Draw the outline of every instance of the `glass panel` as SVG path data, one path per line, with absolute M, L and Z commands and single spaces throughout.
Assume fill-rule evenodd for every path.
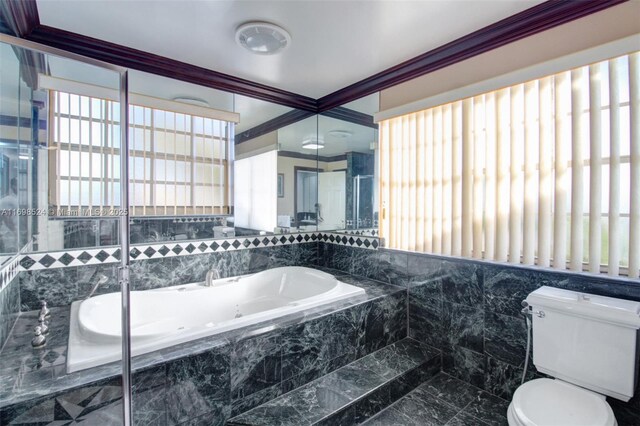
M 113 129 L 105 119 L 106 103 L 85 93 L 55 95 L 55 85 L 83 83 L 79 86 L 108 88 L 119 101 L 119 73 L 72 60 L 0 42 L 0 114 L 4 119 L 0 129 L 0 208 L 14 213 L 0 216 L 0 275 L 9 279 L 0 286 L 0 359 L 3 372 L 0 387 L 2 424 L 36 423 L 62 417 L 90 424 L 103 422 L 106 417 L 116 423 L 122 423 L 121 353 L 120 300 L 117 272 L 119 247 L 117 216 L 94 219 L 81 218 L 77 207 L 99 206 L 106 198 L 95 178 L 105 173 L 115 182 L 115 176 L 119 176 L 119 165 L 96 155 L 100 150 L 115 145 Z M 79 309 L 100 305 L 106 322 L 94 316 L 89 321 L 111 326 L 93 330 L 99 333 L 108 332 L 110 343 L 105 344 L 87 337 Z M 25 286 L 12 271 L 19 262 L 26 271 L 30 284 Z M 78 401 L 86 401 L 85 407 L 99 394 L 100 407 L 80 413 Z M 108 357 L 109 367 L 97 367 L 94 357 Z M 4 410 L 13 400 L 30 410 Z M 120 192 L 117 184 L 109 190 Z M 99 247 L 102 251 L 84 250 Z M 103 381 L 96 383 L 97 374 Z

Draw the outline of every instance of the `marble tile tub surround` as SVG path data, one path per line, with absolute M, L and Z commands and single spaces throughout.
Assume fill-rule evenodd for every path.
M 367 298 L 342 302 L 217 336 L 192 342 L 134 358 L 134 414 L 137 424 L 181 424 L 203 415 L 210 425 L 254 407 L 330 372 L 374 351 L 406 337 L 406 309 L 397 309 L 406 306 L 406 291 L 400 288 L 361 278 L 340 275 L 339 271 L 329 271 L 337 274 L 341 279 L 365 287 Z M 24 313 L 15 328 L 11 347 L 7 346 L 0 356 L 2 384 L 9 383 L 0 392 L 0 424 L 25 423 L 35 418 L 62 419 L 102 419 L 108 424 L 120 424 L 110 416 L 118 416 L 120 398 L 117 390 L 119 366 L 113 364 L 70 374 L 65 374 L 67 307 L 52 308 L 57 328 L 51 331 L 57 340 L 43 351 L 34 351 L 29 347 L 30 331 L 37 312 Z M 100 399 L 105 392 L 111 395 L 109 401 Z M 98 397 L 101 403 L 92 404 L 86 402 Z
M 409 336 L 443 350 L 443 371 L 508 401 L 520 382 L 526 349 L 526 326 L 520 314 L 521 302 L 530 292 L 544 285 L 607 296 L 640 301 L 640 280 L 618 279 L 588 274 L 581 274 L 534 267 L 528 267 L 383 249 L 374 252 L 320 243 L 320 259 L 328 266 L 406 287 L 408 292 Z M 609 399 L 620 424 L 640 424 L 640 388 L 629 404 Z M 528 375 L 534 378 L 536 369 L 531 366 Z
M 19 280 L 17 276 L 13 276 L 15 277 L 9 282 L 4 291 L 0 291 L 0 352 L 12 330 L 20 312 L 20 301 Z

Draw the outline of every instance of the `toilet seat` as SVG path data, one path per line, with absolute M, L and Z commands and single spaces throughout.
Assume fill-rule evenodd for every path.
M 529 381 L 518 388 L 515 392 L 508 411 L 509 426 L 613 426 L 617 425 L 612 409 L 603 396 L 563 381 L 543 378 Z

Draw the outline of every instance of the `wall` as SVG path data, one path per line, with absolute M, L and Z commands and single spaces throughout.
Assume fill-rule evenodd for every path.
M 380 95 L 380 111 L 383 111 L 463 87 L 536 64 L 547 61 L 635 34 L 640 33 L 640 1 L 630 1 L 509 44 L 417 78 L 382 91 Z
M 640 301 L 640 280 L 613 279 L 605 276 L 572 273 L 542 268 L 517 266 L 500 263 L 478 261 L 385 249 L 374 251 L 342 246 L 321 244 L 320 260 L 327 266 L 406 287 L 408 292 L 409 336 L 442 350 L 444 371 L 505 399 L 510 399 L 520 382 L 526 350 L 526 330 L 523 318 L 520 314 L 521 302 L 530 292 L 544 285 L 607 296 Z M 634 397 L 628 404 L 609 398 L 620 425 L 640 425 L 640 388 Z M 528 373 L 528 379 L 538 375 L 531 363 Z

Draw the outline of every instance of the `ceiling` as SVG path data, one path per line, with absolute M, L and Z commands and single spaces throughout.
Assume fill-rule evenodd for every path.
M 473 1 L 450 0 L 396 1 L 292 1 L 166 0 L 162 1 L 126 0 L 115 2 L 111 0 L 36 0 L 41 24 L 112 42 L 243 78 L 314 98 L 321 97 L 476 30 L 542 2 L 538 0 L 495 0 Z M 235 44 L 234 31 L 237 26 L 251 20 L 264 20 L 283 26 L 292 36 L 291 47 L 278 55 L 260 56 L 251 54 Z

